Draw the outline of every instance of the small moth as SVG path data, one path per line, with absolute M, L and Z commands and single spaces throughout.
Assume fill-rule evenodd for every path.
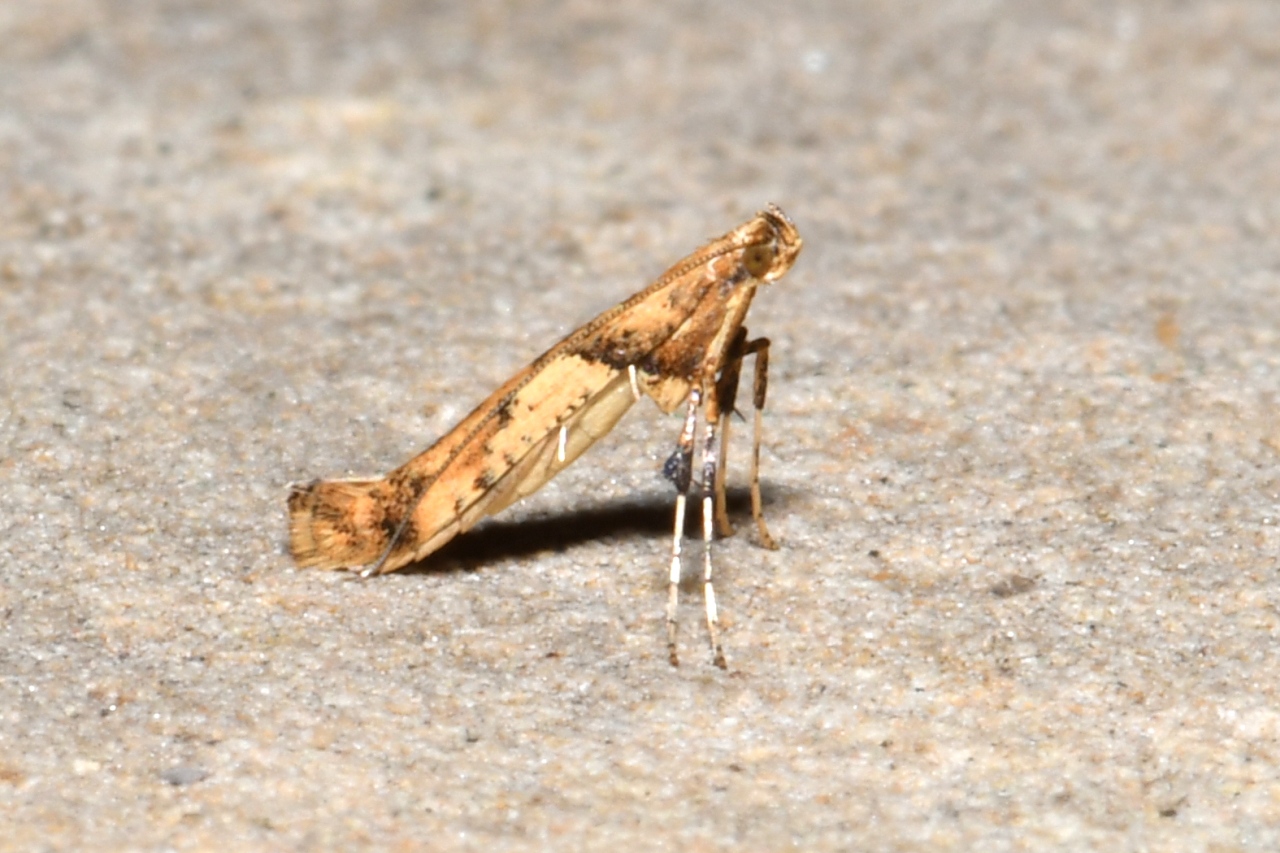
M 761 419 L 766 394 L 769 340 L 749 337 L 743 322 L 758 287 L 781 277 L 791 268 L 803 244 L 795 226 L 779 208 L 771 205 L 750 220 L 679 261 L 651 285 L 570 334 L 505 383 L 433 446 L 382 478 L 317 481 L 293 486 L 289 498 L 290 550 L 299 567 L 356 568 L 365 576 L 393 571 L 424 558 L 481 520 L 534 492 L 609 431 L 636 400 L 649 396 L 665 414 L 686 405 L 683 427 L 663 474 L 677 489 L 666 620 L 670 663 L 677 665 L 676 616 L 686 502 L 692 485 L 694 447 L 701 424 L 701 497 L 706 618 L 716 666 L 727 668 L 718 628 L 711 555 L 713 535 L 732 533 L 725 508 L 725 446 L 744 357 L 755 355 L 754 391 L 755 429 L 751 470 L 752 509 L 761 546 L 777 548 L 763 520 L 758 474 Z

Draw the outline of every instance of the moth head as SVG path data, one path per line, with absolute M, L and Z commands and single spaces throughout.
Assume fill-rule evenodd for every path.
M 802 247 L 803 243 L 793 223 L 780 208 L 771 204 L 757 215 L 753 230 L 755 239 L 745 247 L 742 262 L 744 268 L 755 278 L 763 282 L 770 282 L 782 276 L 791 268 Z

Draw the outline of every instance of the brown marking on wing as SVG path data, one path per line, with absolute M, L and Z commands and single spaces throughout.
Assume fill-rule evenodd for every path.
M 463 532 L 486 514 L 484 507 L 496 497 L 488 494 L 492 487 L 558 429 L 560 421 L 572 415 L 618 372 L 606 365 L 589 363 L 567 355 L 529 376 L 525 370 L 500 390 L 511 388 L 495 403 L 508 410 L 525 411 L 524 400 L 537 400 L 536 406 L 515 421 L 505 423 L 498 417 L 481 418 L 465 441 L 449 447 L 449 456 L 444 456 L 438 444 L 387 476 L 394 483 L 420 472 L 436 470 L 426 479 L 427 487 L 414 494 L 398 492 L 395 503 L 385 509 L 388 516 L 399 521 L 411 512 L 413 525 L 423 534 L 413 540 L 402 535 L 384 564 L 383 571 L 389 571 L 419 559 L 444 544 L 436 532 L 452 529 L 454 534 Z M 434 544 L 430 550 L 423 550 L 428 542 Z
M 288 500 L 290 519 L 290 552 L 299 566 L 331 569 L 361 566 L 376 560 L 388 542 L 385 521 L 385 482 L 378 480 L 337 480 L 333 481 L 317 481 L 293 487 Z

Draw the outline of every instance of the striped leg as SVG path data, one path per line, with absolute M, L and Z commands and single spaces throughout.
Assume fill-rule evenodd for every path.
M 681 577 L 681 552 L 688 493 L 692 478 L 692 457 L 697 418 L 702 396 L 699 390 L 695 389 L 690 394 L 687 416 L 679 438 L 677 448 L 664 466 L 664 476 L 673 482 L 677 490 L 669 579 L 669 592 L 666 618 L 668 639 L 669 660 L 672 666 L 678 666 L 677 638 L 677 622 L 678 590 Z
M 727 670 L 727 663 L 719 636 L 718 614 L 713 583 L 712 545 L 714 534 L 714 509 L 717 486 L 723 484 L 717 477 L 718 462 L 720 457 L 717 428 L 720 418 L 714 400 L 708 407 L 704 426 L 705 433 L 702 457 L 703 466 L 702 487 L 702 510 L 704 566 L 704 593 L 708 631 L 715 665 Z

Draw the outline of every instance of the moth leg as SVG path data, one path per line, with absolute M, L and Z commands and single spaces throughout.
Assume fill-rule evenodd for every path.
M 757 338 L 745 344 L 743 354 L 755 354 L 755 367 L 753 387 L 754 429 L 750 479 L 750 485 L 753 517 L 756 522 L 760 545 L 767 549 L 774 550 L 778 549 L 778 544 L 766 527 L 763 515 L 759 475 L 759 462 L 762 426 L 762 413 L 765 405 L 767 389 L 768 357 L 770 342 L 767 338 Z
M 732 416 L 737 412 L 735 407 L 747 333 L 746 327 L 739 327 L 727 350 L 716 387 L 716 395 L 720 410 L 719 427 L 720 433 L 715 490 L 715 526 L 717 534 L 724 537 L 731 536 L 734 530 L 727 513 L 727 500 L 725 486 L 727 474 L 727 452 Z
M 718 612 L 712 578 L 712 546 L 714 534 L 714 509 L 717 483 L 717 463 L 720 457 L 718 426 L 720 419 L 716 400 L 712 399 L 708 404 L 704 424 L 705 434 L 702 455 L 703 470 L 702 475 L 702 514 L 704 569 L 704 593 L 708 631 L 713 652 L 715 665 L 722 669 L 727 669 L 727 663 L 719 636 Z
M 688 493 L 691 483 L 693 446 L 698 412 L 701 402 L 701 393 L 694 388 L 690 394 L 687 415 L 675 450 L 664 466 L 664 476 L 673 482 L 677 490 L 669 579 L 669 591 L 666 617 L 668 641 L 669 660 L 672 666 L 678 666 L 678 655 L 676 647 L 678 591 L 681 575 L 681 552 Z

